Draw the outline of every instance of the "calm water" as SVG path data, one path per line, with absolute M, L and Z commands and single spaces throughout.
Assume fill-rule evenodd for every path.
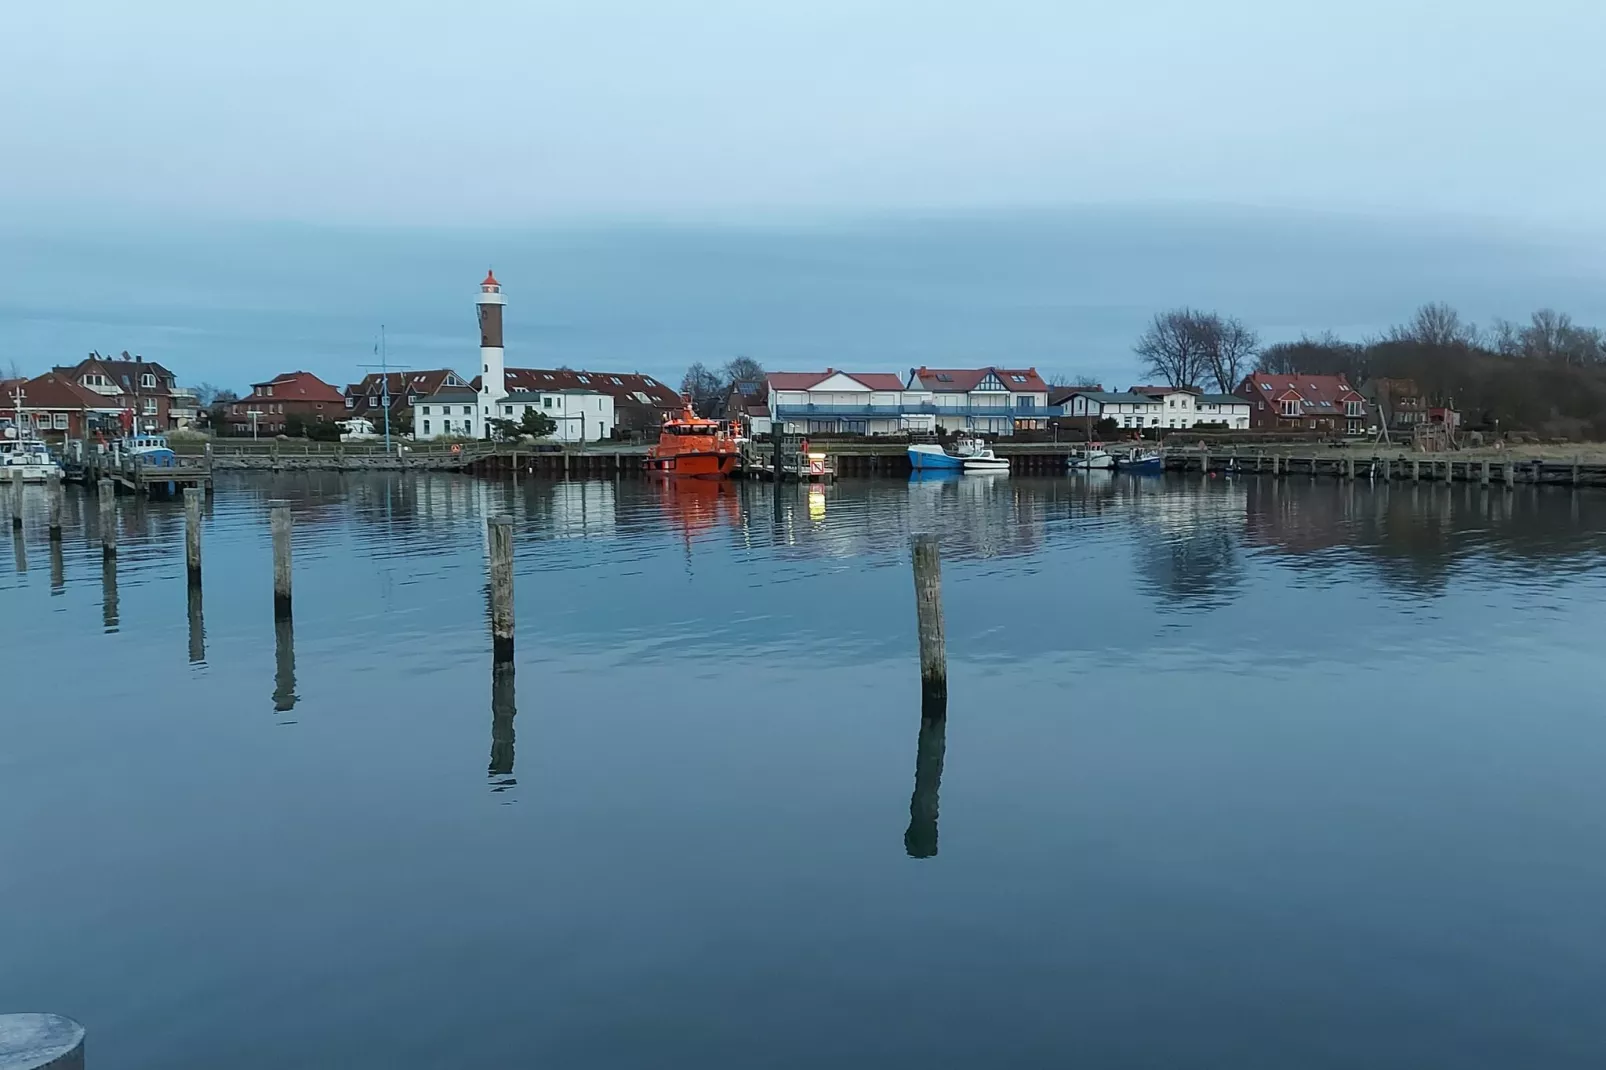
M 186 603 L 180 507 L 122 499 L 116 575 L 103 571 L 92 502 L 70 493 L 66 545 L 53 561 L 37 509 L 0 580 L 0 1009 L 58 1009 L 90 1024 L 95 1067 L 825 1066 L 1596 1067 L 1606 1055 L 1597 999 L 1606 984 L 1606 724 L 1598 700 L 1606 589 L 1606 495 L 1265 481 L 1009 479 L 774 488 L 299 476 L 228 481 L 210 505 L 203 606 Z M 908 534 L 942 532 L 952 695 L 946 730 L 920 724 Z M 483 516 L 506 509 L 517 518 L 517 678 L 493 683 L 486 623 Z M 272 625 L 266 501 L 289 497 L 297 515 L 294 634 Z

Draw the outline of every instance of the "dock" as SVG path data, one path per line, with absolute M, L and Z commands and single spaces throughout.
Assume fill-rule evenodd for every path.
M 179 456 L 172 465 L 147 464 L 139 455 L 116 456 L 109 453 L 86 452 L 82 458 L 69 459 L 64 465 L 64 476 L 67 481 L 93 486 L 101 479 L 108 479 L 119 492 L 148 495 L 179 495 L 185 488 L 196 487 L 210 493 L 212 489 L 212 467 L 209 457 Z
M 1577 459 L 1567 460 L 1489 456 L 1458 456 L 1446 453 L 1357 455 L 1354 449 L 1334 449 L 1329 453 L 1300 456 L 1263 452 L 1252 453 L 1173 448 L 1162 453 L 1166 471 L 1208 474 L 1322 477 L 1345 480 L 1362 479 L 1384 482 L 1469 482 L 1485 486 L 1500 485 L 1510 488 L 1520 485 L 1583 486 L 1606 487 L 1606 464 L 1586 464 Z

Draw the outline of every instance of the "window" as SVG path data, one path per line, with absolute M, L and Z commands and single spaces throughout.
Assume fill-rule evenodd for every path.
M 51 415 L 47 413 L 39 413 L 35 415 L 35 421 L 37 426 L 43 428 L 49 428 L 51 425 Z
M 422 424 L 423 433 L 427 434 L 430 433 L 431 428 L 431 424 L 429 420 L 425 419 Z
M 274 392 L 274 388 L 272 385 L 268 385 L 265 389 L 266 396 L 273 396 Z
M 57 429 L 66 429 L 68 426 L 68 416 L 64 413 L 56 413 L 53 417 L 54 427 Z
M 1262 390 L 1269 392 L 1272 388 L 1269 383 L 1260 383 Z
M 146 415 L 153 415 L 157 413 L 157 403 L 155 398 L 145 398 L 142 404 L 142 412 Z
M 623 385 L 621 379 L 617 376 L 610 376 L 611 384 L 618 385 Z
M 549 396 L 544 396 L 542 400 L 544 408 L 549 409 L 553 408 L 553 399 Z
M 1027 381 L 1025 376 L 1020 374 L 1011 374 L 1010 379 L 1016 383 L 1023 384 Z
M 152 389 L 156 387 L 156 378 L 154 374 L 146 373 L 141 376 L 140 384 L 142 388 Z
M 1358 401 L 1351 401 L 1346 404 L 1346 414 L 1351 417 L 1359 417 L 1363 415 L 1362 408 L 1362 403 Z
M 1175 399 L 1169 399 L 1169 407 L 1175 408 L 1177 403 Z
M 1263 411 L 1265 407 L 1263 399 L 1257 402 L 1257 408 L 1262 411 Z
M 370 408 L 378 407 L 379 401 L 377 398 L 370 396 L 367 400 L 367 406 Z M 348 403 L 349 408 L 351 399 L 347 399 Z
M 589 384 L 590 380 L 588 376 L 583 374 L 577 376 L 578 381 L 584 384 Z
M 510 405 L 503 405 L 503 411 L 505 415 L 510 416 L 513 414 L 513 407 Z
M 345 400 L 345 407 L 349 409 L 354 408 L 355 403 L 355 399 L 352 397 L 347 397 Z
M 1299 414 L 1299 403 L 1295 400 L 1283 400 L 1282 405 L 1281 412 L 1284 417 L 1297 417 Z
M 421 411 L 423 415 L 429 415 L 431 411 L 429 405 L 425 405 L 421 407 Z M 426 427 L 427 430 L 427 424 Z

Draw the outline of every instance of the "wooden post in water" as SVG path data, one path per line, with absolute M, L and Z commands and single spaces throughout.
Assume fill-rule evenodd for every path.
M 277 500 L 270 503 L 270 522 L 272 542 L 274 613 L 275 620 L 289 620 L 292 614 L 292 520 L 289 501 Z
M 774 482 L 780 484 L 781 478 L 783 459 L 783 444 L 784 432 L 776 426 L 775 422 L 772 423 L 773 455 L 772 463 L 773 467 Z
M 1505 489 L 1510 490 L 1514 490 L 1515 478 L 1515 461 L 1506 461 L 1503 466 L 1502 476 Z
M 1353 456 L 1346 457 L 1346 478 L 1352 482 L 1356 476 L 1356 464 Z
M 115 488 L 111 479 L 103 478 L 97 482 L 100 536 L 104 556 L 112 556 L 116 554 L 117 545 Z
M 1576 487 L 1580 484 L 1580 464 L 1579 459 L 1575 454 L 1575 459 L 1572 465 L 1571 474 L 1571 484 Z
M 491 619 L 493 643 L 493 663 L 509 661 L 513 658 L 515 624 L 514 607 L 512 518 L 502 513 L 487 520 L 490 552 Z
M 1537 484 L 1542 482 L 1542 470 L 1543 463 L 1542 459 L 1536 458 L 1533 462 L 1530 474 L 1530 482 Z
M 945 716 L 947 693 L 945 636 L 942 605 L 940 551 L 937 537 L 931 533 L 915 536 L 912 555 L 916 600 L 922 692 L 923 716 L 939 718 Z
M 1484 459 L 1481 464 L 1480 485 L 1487 488 L 1491 482 L 1491 463 L 1488 459 Z
M 1271 475 L 1275 478 L 1279 473 L 1279 455 L 1273 454 L 1271 457 Z
M 16 1014 L 0 1014 L 0 1070 L 84 1070 L 85 1028 L 75 1021 L 60 1015 L 41 1013 L 20 1013 Z
M 938 854 L 938 816 L 940 783 L 945 752 L 945 718 L 922 717 L 917 743 L 917 759 L 913 791 L 910 804 L 910 822 L 903 838 L 907 856 L 919 859 L 934 857 Z
M 1413 457 L 1412 464 L 1412 478 L 1413 482 L 1420 482 L 1420 460 Z
M 198 587 L 201 582 L 201 525 L 204 502 L 204 490 L 198 487 L 188 487 L 183 490 L 186 524 L 186 538 L 185 542 L 188 583 L 192 587 Z
M 12 490 L 12 528 L 19 531 L 23 528 L 24 497 L 24 491 L 23 470 L 19 467 L 13 471 L 11 476 Z
M 62 523 L 64 504 L 64 496 L 62 474 L 58 471 L 51 471 L 47 477 L 47 491 L 49 538 L 52 543 L 60 543 L 62 539 Z

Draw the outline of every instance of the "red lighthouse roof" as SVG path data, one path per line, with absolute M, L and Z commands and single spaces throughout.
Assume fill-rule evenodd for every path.
M 482 283 L 482 287 L 499 287 L 499 283 L 492 271 L 488 269 L 487 275 L 485 279 Z

